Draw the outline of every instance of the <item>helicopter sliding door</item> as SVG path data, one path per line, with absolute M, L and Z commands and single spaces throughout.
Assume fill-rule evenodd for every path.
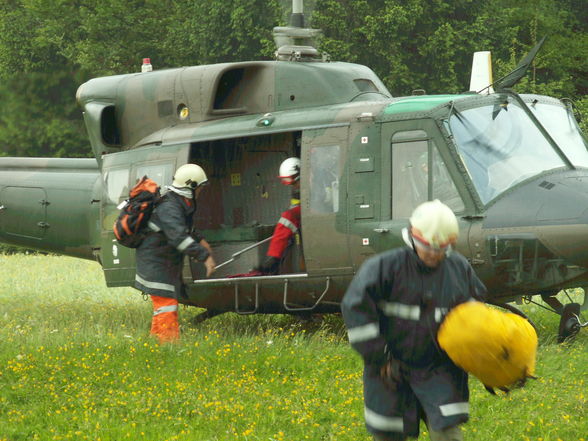
M 332 275 L 351 272 L 347 235 L 346 190 L 341 186 L 344 181 L 344 166 L 346 161 L 349 126 L 304 130 L 302 138 L 302 168 L 301 173 L 302 227 L 306 267 L 309 274 L 327 274 Z
M 349 180 L 350 206 L 355 205 L 354 219 L 351 226 L 350 242 L 354 267 L 359 267 L 366 258 L 373 254 L 404 245 L 401 232 L 408 224 L 408 220 L 412 212 L 419 204 L 428 200 L 439 199 L 450 207 L 457 215 L 464 212 L 464 201 L 455 184 L 453 177 L 456 173 L 454 164 L 446 165 L 449 157 L 445 142 L 433 121 L 425 118 L 384 123 L 381 127 L 381 142 L 372 142 L 371 137 L 365 136 L 365 145 L 352 145 L 352 155 L 356 158 Z M 374 161 L 374 165 L 366 166 L 370 161 Z
M 188 157 L 189 145 L 180 145 L 163 148 L 157 146 L 125 151 L 104 156 L 103 169 L 103 193 L 101 205 L 101 245 L 100 256 L 107 286 L 132 286 L 135 278 L 135 251 L 118 244 L 111 229 L 119 213 L 118 205 L 128 197 L 130 190 L 140 178 L 146 175 L 155 181 L 162 187 L 171 184 L 174 172 L 177 166 L 186 162 Z

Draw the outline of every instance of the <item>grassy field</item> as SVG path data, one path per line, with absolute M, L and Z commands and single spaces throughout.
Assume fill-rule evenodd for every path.
M 159 347 L 148 335 L 151 307 L 134 289 L 106 289 L 100 267 L 95 263 L 54 256 L 0 256 L 0 441 L 61 440 L 90 440 L 203 441 L 236 440 L 294 441 L 305 440 L 370 441 L 364 428 L 361 381 L 361 359 L 349 348 L 340 317 L 327 315 L 322 322 L 304 324 L 289 316 L 240 316 L 227 313 L 191 328 L 188 321 L 200 311 L 194 308 L 182 308 L 180 312 L 183 334 L 180 344 Z M 530 382 L 524 389 L 495 397 L 488 394 L 476 379 L 471 379 L 471 421 L 464 427 L 467 441 L 488 441 L 492 440 L 575 441 L 588 440 L 588 330 L 583 330 L 572 345 L 556 345 L 557 317 L 531 305 L 525 307 L 539 328 L 538 380 Z

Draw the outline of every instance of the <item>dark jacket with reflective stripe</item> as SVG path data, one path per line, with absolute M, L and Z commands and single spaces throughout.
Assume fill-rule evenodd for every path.
M 426 267 L 411 248 L 400 248 L 375 256 L 364 263 L 350 285 L 342 301 L 342 310 L 351 344 L 364 357 L 364 397 L 366 426 L 371 433 L 417 437 L 419 433 L 419 421 L 424 410 L 429 424 L 435 430 L 441 430 L 467 421 L 469 412 L 467 374 L 452 363 L 448 356 L 437 346 L 436 336 L 440 323 L 447 312 L 456 305 L 474 298 L 482 300 L 486 290 L 464 257 L 454 252 L 435 269 Z M 386 346 L 394 359 L 403 362 L 402 379 L 392 390 L 380 376 L 380 366 L 386 361 L 385 350 Z
M 150 233 L 136 251 L 136 274 L 135 287 L 148 294 L 166 297 L 177 298 L 183 295 L 182 273 L 183 259 L 184 254 L 191 256 L 202 262 L 209 256 L 208 250 L 198 243 L 204 238 L 199 235 L 190 236 L 190 231 L 193 224 L 193 217 L 196 210 L 194 201 L 170 191 L 163 196 L 162 200 L 155 208 L 149 222 L 152 228 L 160 231 Z
M 386 345 L 394 358 L 414 367 L 431 367 L 450 360 L 437 346 L 436 335 L 442 319 L 451 308 L 472 298 L 483 300 L 486 290 L 465 258 L 457 252 L 453 252 L 436 268 L 432 269 L 425 266 L 412 249 L 405 247 L 386 252 L 368 259 L 362 266 L 350 285 L 343 299 L 341 307 L 351 344 L 362 356 L 367 364 L 384 364 L 384 349 Z

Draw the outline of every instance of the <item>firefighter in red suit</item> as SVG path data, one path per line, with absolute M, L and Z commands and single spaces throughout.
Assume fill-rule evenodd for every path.
M 292 186 L 292 193 L 291 204 L 288 210 L 283 212 L 275 227 L 273 234 L 264 263 L 256 269 L 264 274 L 277 274 L 282 260 L 285 256 L 287 248 L 299 232 L 301 223 L 300 198 L 300 159 L 292 156 L 281 163 L 279 171 L 279 177 L 284 185 Z

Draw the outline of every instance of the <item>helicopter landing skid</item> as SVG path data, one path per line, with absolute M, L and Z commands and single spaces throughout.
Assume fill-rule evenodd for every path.
M 587 326 L 588 322 L 583 324 L 580 321 L 580 304 L 576 303 L 569 303 L 564 306 L 561 316 L 558 333 L 558 343 L 571 340 L 576 336 L 581 328 Z
M 190 322 L 193 325 L 197 325 L 205 321 L 206 320 L 214 317 L 224 313 L 225 311 L 224 311 L 205 310 L 191 319 Z

